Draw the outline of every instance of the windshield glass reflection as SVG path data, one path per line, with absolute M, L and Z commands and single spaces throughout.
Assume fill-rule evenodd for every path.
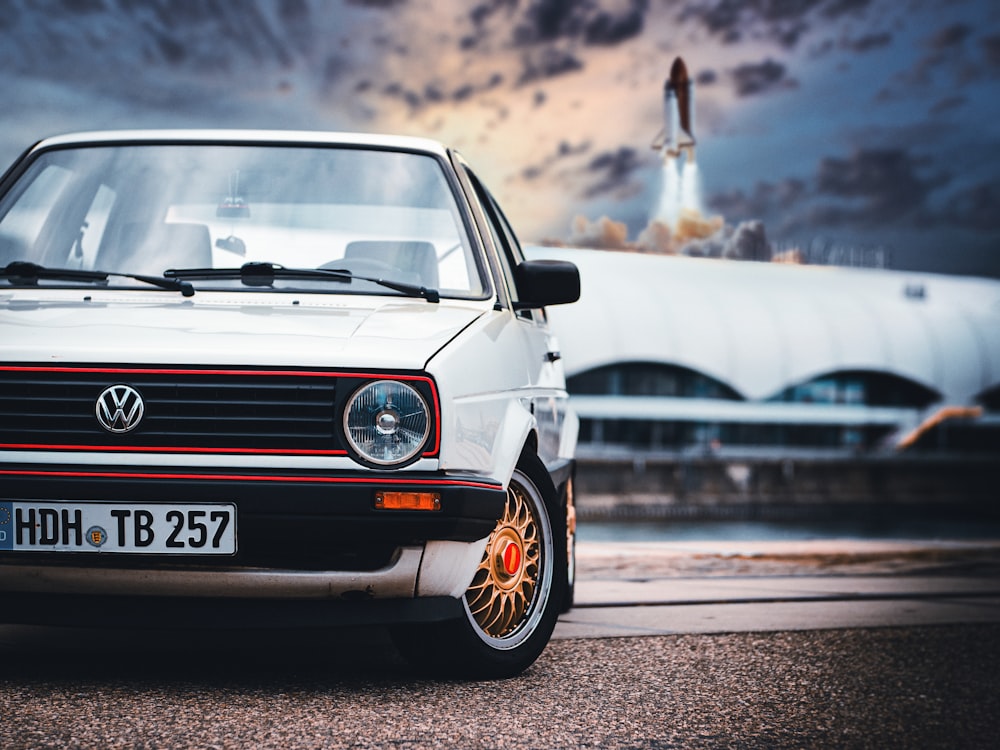
M 0 267 L 17 260 L 53 267 L 158 275 L 169 269 L 238 267 L 249 262 L 277 263 L 287 267 L 340 269 L 440 290 L 443 296 L 479 297 L 484 289 L 480 268 L 443 166 L 431 155 L 359 148 L 231 145 L 135 145 L 55 150 L 40 155 L 0 204 Z M 359 281 L 346 288 L 321 281 L 279 280 L 273 287 L 345 292 L 386 293 L 385 289 Z M 239 280 L 194 282 L 200 288 L 241 289 Z

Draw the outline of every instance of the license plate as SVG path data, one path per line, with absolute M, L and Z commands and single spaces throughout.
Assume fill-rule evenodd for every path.
M 86 552 L 146 554 L 206 554 L 231 555 L 236 552 L 236 507 L 229 503 L 203 503 L 146 504 L 95 502 L 14 501 L 0 501 L 0 551 Z

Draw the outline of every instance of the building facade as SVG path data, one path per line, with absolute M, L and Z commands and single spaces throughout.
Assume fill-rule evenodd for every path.
M 581 421 L 580 456 L 715 456 L 730 460 L 908 455 L 1000 455 L 1000 280 L 891 271 L 782 265 L 560 248 L 529 248 L 528 255 L 572 260 L 581 271 L 582 295 L 579 303 L 547 311 L 563 354 L 570 393 Z

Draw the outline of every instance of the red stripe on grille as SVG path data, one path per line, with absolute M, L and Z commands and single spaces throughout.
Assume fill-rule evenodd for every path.
M 212 474 L 140 472 L 46 471 L 24 470 L 0 470 L 0 475 L 42 477 L 78 478 L 150 479 L 165 480 L 176 479 L 222 481 L 255 481 L 379 485 L 446 486 L 454 486 L 498 490 L 502 489 L 502 485 L 470 480 L 441 479 L 367 478 L 279 475 Z

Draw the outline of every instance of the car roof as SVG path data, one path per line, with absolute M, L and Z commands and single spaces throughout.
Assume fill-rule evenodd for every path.
M 221 129 L 157 129 L 153 130 L 118 130 L 70 133 L 46 138 L 35 145 L 31 150 L 73 145 L 106 144 L 126 144 L 151 142 L 231 144 L 235 143 L 368 146 L 379 148 L 424 152 L 442 157 L 446 156 L 446 148 L 439 142 L 431 139 L 418 137 L 346 132 L 277 130 Z

